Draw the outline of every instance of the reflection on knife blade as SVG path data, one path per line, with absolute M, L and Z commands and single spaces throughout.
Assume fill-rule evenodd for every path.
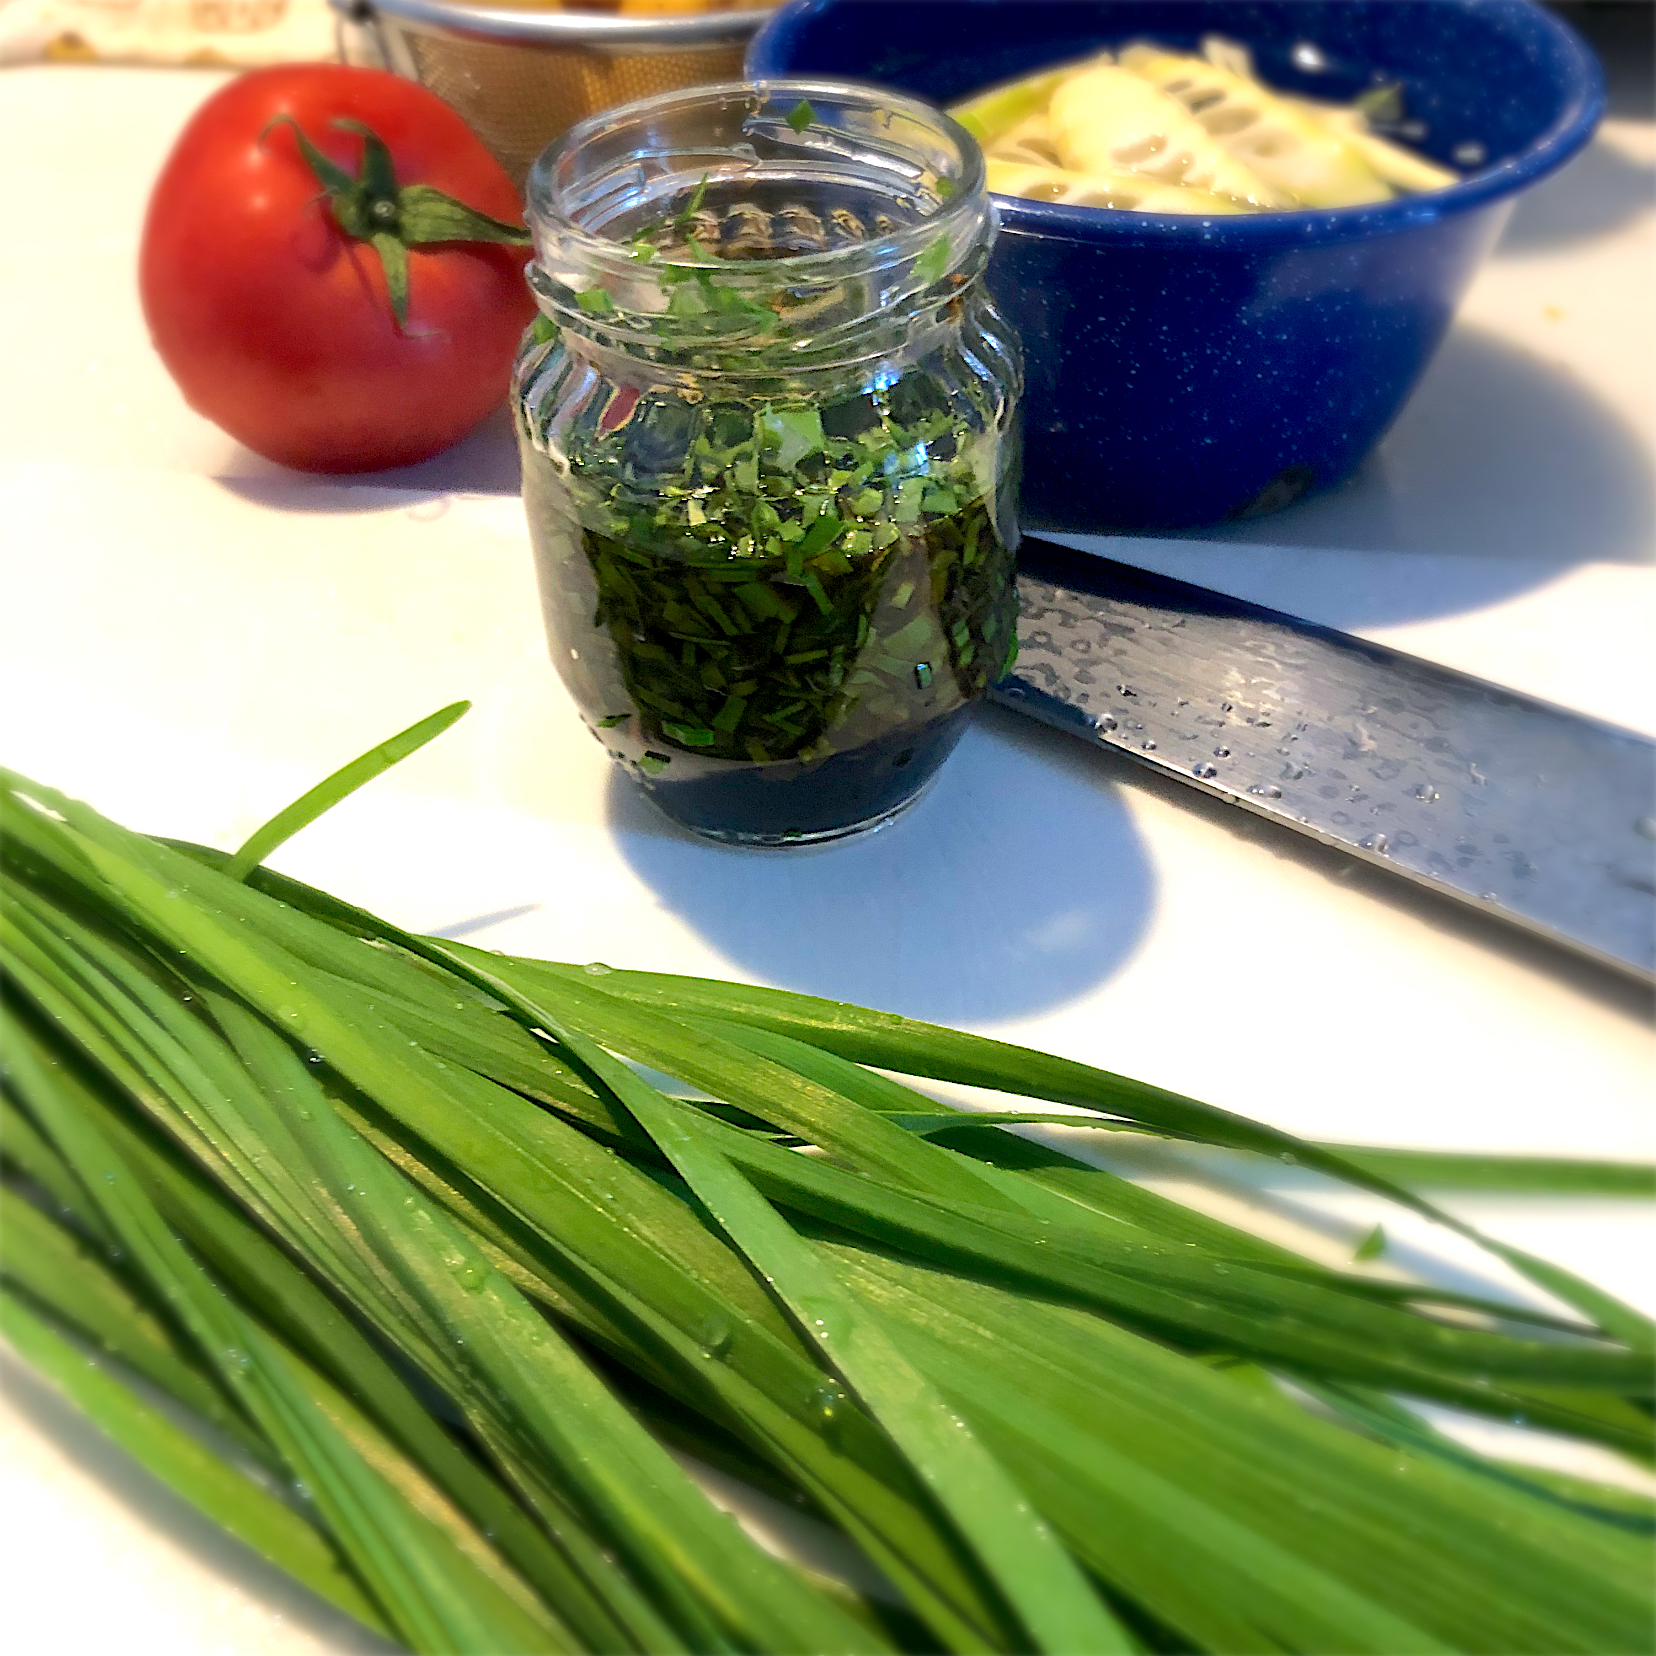
M 1019 653 L 1015 668 L 992 692 L 997 701 L 1430 886 L 1643 978 L 1656 972 L 1656 744 L 1395 651 L 1184 583 L 1026 536 L 1019 553 Z

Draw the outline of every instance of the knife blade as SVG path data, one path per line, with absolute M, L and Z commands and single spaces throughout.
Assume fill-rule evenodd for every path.
M 1019 651 L 1013 671 L 992 690 L 993 700 L 1648 981 L 1656 975 L 1656 743 L 1389 648 L 1218 593 L 1027 536 L 1019 551 Z

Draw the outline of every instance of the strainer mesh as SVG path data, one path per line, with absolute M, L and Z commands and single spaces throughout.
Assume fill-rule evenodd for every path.
M 521 189 L 532 161 L 553 138 L 591 113 L 662 92 L 741 76 L 744 46 L 737 43 L 663 52 L 611 53 L 576 47 L 539 48 L 448 39 L 409 32 L 404 37 L 422 82 L 457 110 Z

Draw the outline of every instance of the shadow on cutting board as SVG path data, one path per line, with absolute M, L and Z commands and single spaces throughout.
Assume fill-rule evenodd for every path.
M 1510 258 L 1565 249 L 1614 231 L 1649 212 L 1656 187 L 1656 168 L 1600 137 L 1565 167 L 1521 197 L 1495 251 L 1495 258 Z
M 403 509 L 411 491 L 439 501 L 449 494 L 518 495 L 522 482 L 516 435 L 509 408 L 503 404 L 457 444 L 418 464 L 350 474 L 307 473 L 240 451 L 247 469 L 217 479 L 229 492 L 271 509 L 305 513 Z
M 1495 253 L 1500 258 L 1569 247 L 1621 227 L 1649 210 L 1656 187 L 1656 167 L 1629 154 L 1616 135 L 1601 134 L 1560 171 L 1523 195 Z M 1553 8 L 1592 45 L 1605 71 L 1609 118 L 1613 121 L 1648 123 L 1656 120 L 1656 8 L 1647 0 L 1552 0 Z
M 1327 625 L 1357 627 L 1464 613 L 1516 596 L 1586 563 L 1646 564 L 1655 530 L 1656 473 L 1643 443 L 1618 412 L 1570 373 L 1472 326 L 1453 330 L 1391 433 L 1350 482 L 1271 516 L 1181 537 L 1189 542 L 1397 554 L 1381 573 L 1369 568 L 1359 587 L 1330 559 L 1324 574 L 1305 571 L 1316 590 L 1315 615 Z M 1127 542 L 1109 554 L 1134 562 Z
M 955 1025 L 989 1022 L 1039 1013 L 1088 992 L 1126 963 L 1143 934 L 1154 908 L 1155 876 L 1119 790 L 1080 744 L 1066 744 L 1033 760 L 1026 747 L 1043 734 L 993 710 L 974 723 L 926 796 L 897 821 L 875 833 L 809 850 L 755 851 L 717 846 L 674 828 L 618 770 L 610 781 L 608 815 L 623 857 L 669 909 L 747 974 L 785 988 Z
M 133 1516 L 226 1583 L 228 1591 L 246 1597 L 271 1622 L 339 1656 L 378 1656 L 398 1649 L 302 1587 L 202 1515 L 108 1439 L 51 1388 L 8 1354 L 0 1354 L 0 1386 L 11 1409 Z M 259 1624 L 246 1617 L 237 1626 L 250 1633 Z M 95 1568 L 97 1555 L 89 1550 L 86 1564 Z M 75 1626 L 71 1615 L 64 1632 Z

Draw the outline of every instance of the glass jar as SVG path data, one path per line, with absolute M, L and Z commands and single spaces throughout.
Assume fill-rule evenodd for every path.
M 915 798 L 959 739 L 972 707 L 1011 663 L 1020 352 L 980 280 L 996 226 L 976 143 L 946 116 L 884 90 L 837 85 L 774 82 L 705 87 L 639 102 L 583 122 L 542 155 L 530 175 L 527 201 L 538 254 L 529 276 L 543 314 L 526 336 L 513 379 L 528 516 L 553 660 L 589 727 L 670 817 L 723 842 L 774 845 L 830 839 L 886 822 Z

